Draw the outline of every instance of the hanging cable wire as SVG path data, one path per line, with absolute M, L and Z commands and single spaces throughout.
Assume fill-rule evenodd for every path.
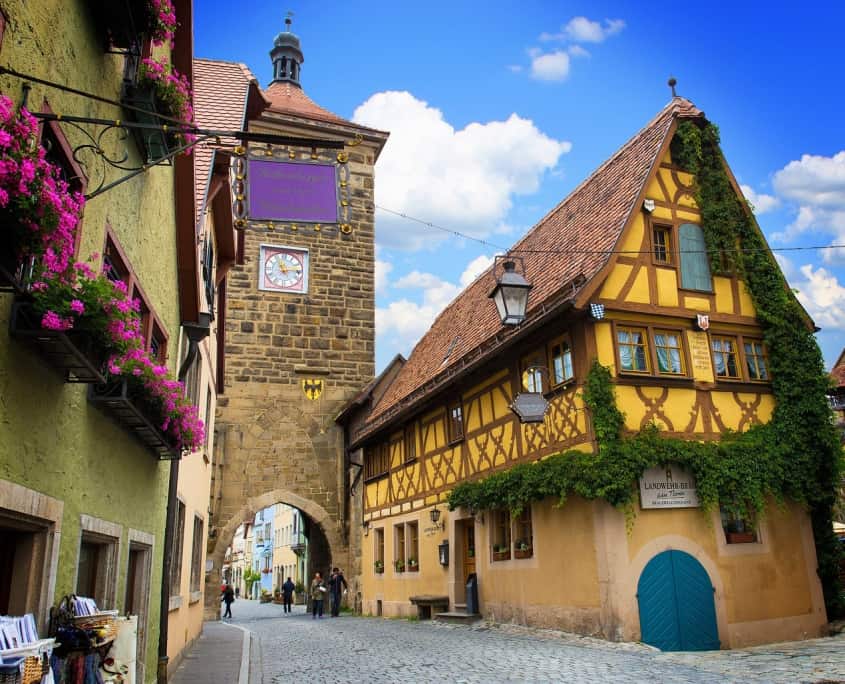
M 394 210 L 375 204 L 377 209 L 404 219 L 415 222 L 434 229 L 510 254 L 545 254 L 578 255 L 604 254 L 631 255 L 651 254 L 653 250 L 626 250 L 573 248 L 569 249 L 548 249 L 510 248 L 495 244 L 481 238 L 476 237 Z M 845 244 L 804 246 L 751 248 L 719 249 L 715 253 L 750 253 L 763 251 L 778 252 L 789 252 L 823 250 L 845 249 Z M 678 250 L 678 254 L 689 254 L 708 253 L 712 250 Z

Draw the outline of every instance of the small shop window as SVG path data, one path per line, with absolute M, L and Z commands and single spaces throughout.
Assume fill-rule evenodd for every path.
M 533 535 L 531 511 L 529 506 L 514 520 L 514 533 L 515 537 L 514 548 L 514 552 L 515 558 L 530 558 L 533 554 Z
M 411 571 L 418 571 L 419 567 L 418 527 L 418 522 L 406 523 L 407 554 L 406 559 L 406 570 Z
M 177 597 L 181 595 L 181 584 L 185 523 L 186 509 L 185 505 L 181 500 L 177 500 L 177 505 L 175 525 L 172 538 L 172 544 L 170 549 L 171 559 L 170 575 L 169 579 L 170 583 L 170 594 L 171 598 Z
M 451 444 L 459 441 L 464 438 L 464 428 L 462 410 L 462 406 L 460 402 L 454 404 L 450 404 L 447 408 L 447 420 L 448 442 Z
M 681 276 L 681 287 L 685 289 L 704 291 L 712 291 L 712 280 L 710 270 L 708 253 L 702 229 L 694 224 L 682 224 L 679 229 L 679 237 Z
M 735 337 L 719 336 L 712 336 L 711 343 L 714 365 L 717 378 L 736 379 L 740 378 L 740 368 L 737 357 L 737 342 Z
M 202 552 L 204 529 L 204 522 L 202 518 L 195 515 L 193 527 L 192 550 L 190 586 L 190 590 L 192 594 L 201 591 L 202 569 Z
M 574 376 L 572 353 L 569 341 L 566 337 L 550 344 L 551 386 L 558 386 L 572 379 Z
M 406 427 L 404 433 L 404 454 L 406 463 L 413 461 L 417 458 L 415 423 L 412 423 Z
M 385 556 L 384 549 L 384 527 L 374 529 L 374 569 L 377 574 L 383 573 Z
M 509 510 L 499 509 L 492 512 L 491 538 L 492 554 L 492 561 L 510 560 L 511 556 L 511 519 Z
M 397 573 L 405 572 L 406 546 L 405 525 L 403 523 L 394 526 L 394 537 L 395 541 L 394 546 L 394 568 Z
M 654 225 L 652 231 L 653 253 L 654 262 L 660 264 L 672 264 L 672 227 L 664 225 Z
M 536 353 L 522 359 L 520 366 L 520 371 L 522 390 L 531 393 L 544 393 L 548 389 L 545 385 L 543 375 L 545 364 L 542 353 Z
M 765 381 L 769 380 L 768 367 L 768 362 L 765 348 L 762 342 L 758 340 L 744 340 L 744 350 L 746 367 L 748 372 L 748 376 L 750 380 Z
M 630 327 L 618 327 L 617 332 L 617 341 L 620 365 L 621 371 L 646 373 L 649 371 L 646 329 Z
M 727 544 L 756 543 L 759 541 L 756 522 L 753 517 L 741 513 L 729 506 L 720 506 L 720 515 L 725 538 Z
M 677 331 L 656 330 L 654 333 L 654 344 L 657 361 L 657 368 L 659 374 L 680 375 L 685 374 L 684 361 L 681 333 Z

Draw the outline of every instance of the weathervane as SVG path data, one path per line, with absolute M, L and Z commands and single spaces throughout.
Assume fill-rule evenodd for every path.
M 674 77 L 675 76 L 670 76 L 668 81 L 668 85 L 671 89 L 672 93 L 672 98 L 677 97 L 677 94 L 675 88 L 677 81 Z
M 291 11 L 287 11 L 286 15 L 285 22 L 287 29 L 288 32 L 290 32 L 290 28 L 292 23 L 292 18 L 295 14 Z

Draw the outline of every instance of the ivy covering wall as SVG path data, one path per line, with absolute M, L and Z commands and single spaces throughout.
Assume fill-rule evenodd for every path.
M 806 504 L 812 520 L 819 570 L 829 619 L 845 614 L 845 597 L 838 573 L 841 550 L 832 530 L 832 512 L 843 468 L 842 450 L 825 396 L 829 382 L 809 319 L 789 289 L 752 215 L 730 182 L 720 149 L 718 128 L 702 119 L 681 121 L 671 145 L 672 161 L 696 177 L 695 193 L 713 274 L 735 273 L 748 285 L 768 350 L 776 408 L 769 424 L 755 426 L 743 433 L 727 432 L 719 442 L 699 442 L 666 437 L 654 425 L 634 435 L 623 435 L 624 418 L 616 405 L 610 371 L 594 361 L 586 381 L 583 397 L 591 413 L 599 451 L 594 454 L 571 450 L 534 463 L 521 464 L 478 481 L 458 483 L 447 499 L 451 510 L 461 506 L 476 510 L 507 508 L 517 514 L 531 502 L 553 497 L 561 506 L 572 493 L 588 499 L 602 499 L 624 510 L 632 524 L 636 482 L 646 468 L 676 463 L 693 473 L 704 512 L 721 505 L 744 517 L 762 514 L 767 497 Z

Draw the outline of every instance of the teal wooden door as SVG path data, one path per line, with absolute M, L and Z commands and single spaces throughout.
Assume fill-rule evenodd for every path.
M 682 551 L 670 550 L 661 553 L 651 559 L 644 569 L 639 580 L 637 591 L 642 641 L 663 650 L 674 651 L 714 650 L 720 648 L 715 610 L 714 589 L 705 569 L 694 557 Z

